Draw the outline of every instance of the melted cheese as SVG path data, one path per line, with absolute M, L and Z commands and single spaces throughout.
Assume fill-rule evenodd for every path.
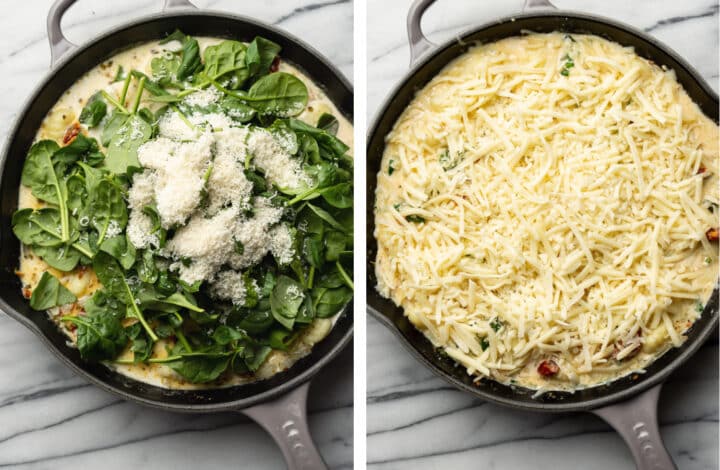
M 151 75 L 150 61 L 173 43 L 164 46 L 151 42 L 122 52 L 89 71 L 67 90 L 48 113 L 36 135 L 36 140 L 51 139 L 60 142 L 67 128 L 75 122 L 88 98 L 101 88 L 118 97 L 123 83 L 112 83 L 118 66 L 122 66 L 124 70 L 137 69 Z M 273 350 L 254 376 L 229 375 L 212 384 L 194 384 L 187 382 L 168 367 L 160 364 L 106 364 L 119 372 L 132 378 L 164 388 L 191 389 L 233 385 L 265 379 L 292 366 L 298 359 L 308 354 L 314 344 L 324 338 L 332 327 L 334 319 L 317 319 L 303 332 L 287 352 Z M 59 319 L 63 315 L 81 314 L 84 301 L 101 286 L 91 268 L 81 268 L 65 273 L 52 269 L 27 247 L 23 247 L 17 273 L 23 283 L 23 291 L 28 298 L 44 272 L 49 271 L 80 299 L 74 304 L 52 309 L 48 313 L 70 339 L 75 342 L 75 334 Z M 353 138 L 352 125 L 339 112 L 323 91 L 298 69 L 282 60 L 280 70 L 295 75 L 305 83 L 308 89 L 308 106 L 297 118 L 313 126 L 323 112 L 328 112 L 337 117 L 339 122 L 338 137 L 352 148 L 348 153 L 352 156 Z M 220 160 L 211 175 L 210 208 L 218 211 L 225 200 L 245 193 L 247 183 L 241 171 L 233 181 L 234 162 Z M 244 146 L 237 129 L 229 129 L 227 118 L 221 115 L 202 117 L 198 114 L 190 117 L 195 125 L 207 122 L 214 128 L 221 131 L 225 139 L 218 145 L 232 153 L 240 146 Z M 162 191 L 164 182 L 147 176 L 129 197 L 130 208 L 142 207 L 152 199 L 152 190 Z M 128 233 L 140 247 L 152 242 L 147 239 L 142 224 L 147 222 L 140 211 L 132 211 L 131 217 L 138 218 L 128 226 Z M 281 228 L 276 228 L 277 236 L 266 248 L 281 258 L 291 256 L 286 235 Z M 39 208 L 45 204 L 32 196 L 28 188 L 20 186 L 18 208 Z M 176 223 L 189 211 L 169 194 L 167 198 L 168 213 L 173 213 Z M 192 104 L 202 106 L 218 98 L 212 89 L 205 92 L 188 95 Z M 176 137 L 173 131 L 190 129 L 186 124 L 178 125 L 163 121 L 159 125 L 166 136 Z M 229 286 L 221 283 L 214 287 L 236 301 L 245 294 L 237 289 L 228 293 Z M 155 356 L 165 357 L 167 340 L 161 340 L 155 344 Z M 223 40 L 216 38 L 198 38 L 201 50 Z M 142 99 L 142 106 L 156 111 L 161 105 Z M 134 82 L 129 89 L 126 104 L 133 102 L 136 91 Z M 248 259 L 233 260 L 234 267 L 247 265 Z M 132 359 L 132 352 L 126 351 L 119 359 Z M 89 135 L 99 139 L 99 130 L 89 130 Z M 147 151 L 148 162 L 159 155 Z M 197 139 L 197 135 L 193 132 L 188 138 Z M 202 166 L 204 161 L 190 163 Z M 186 179 L 193 180 L 193 175 L 187 175 Z M 186 155 L 190 158 L 200 155 Z
M 594 36 L 567 37 L 556 33 L 512 38 L 474 48 L 451 63 L 416 96 L 389 133 L 378 179 L 375 211 L 378 248 L 376 267 L 379 292 L 399 305 L 415 326 L 471 374 L 539 389 L 574 389 L 601 383 L 640 369 L 671 347 L 683 344 L 683 332 L 695 321 L 717 278 L 718 246 L 707 241 L 705 231 L 718 225 L 717 214 L 707 208 L 718 200 L 718 128 L 693 104 L 671 71 L 663 70 L 628 49 Z M 542 360 L 555 360 L 561 371 L 554 377 L 541 377 L 536 369 Z

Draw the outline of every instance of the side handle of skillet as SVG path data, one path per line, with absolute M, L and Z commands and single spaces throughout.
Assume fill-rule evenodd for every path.
M 78 46 L 68 40 L 62 32 L 61 21 L 64 14 L 77 0 L 56 0 L 52 5 L 48 13 L 47 21 L 46 25 L 51 54 L 51 67 L 54 67 L 65 53 L 78 47 Z M 174 8 L 198 8 L 188 0 L 164 0 L 162 11 Z
M 591 411 L 607 422 L 620 434 L 631 450 L 638 470 L 676 470 L 676 466 L 664 445 L 659 429 L 657 415 L 658 402 L 662 383 L 626 401 Z
M 437 46 L 429 40 L 423 33 L 421 23 L 422 18 L 425 12 L 437 0 L 415 0 L 409 10 L 407 18 L 407 29 L 410 52 L 410 67 L 414 66 L 422 55 L 427 51 Z M 543 8 L 557 9 L 549 0 L 525 0 L 523 11 Z
M 310 383 L 306 382 L 290 392 L 272 401 L 251 407 L 240 411 L 254 420 L 264 428 L 272 437 L 281 450 L 286 461 L 289 470 L 326 470 L 327 466 L 324 462 L 310 435 L 307 418 L 307 399 Z

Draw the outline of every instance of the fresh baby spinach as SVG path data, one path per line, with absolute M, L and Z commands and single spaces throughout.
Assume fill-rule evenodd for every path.
M 30 306 L 35 310 L 41 311 L 46 310 L 52 307 L 59 306 L 75 302 L 77 299 L 68 289 L 61 285 L 57 278 L 45 271 L 40 280 L 33 290 L 30 299 Z

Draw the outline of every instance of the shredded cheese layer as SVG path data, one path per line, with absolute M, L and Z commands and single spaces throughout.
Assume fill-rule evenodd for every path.
M 718 127 L 700 112 L 676 80 L 673 72 L 662 69 L 621 46 L 593 35 L 531 34 L 475 47 L 451 63 L 415 97 L 387 137 L 376 195 L 377 280 L 379 293 L 392 299 L 424 334 L 471 374 L 541 390 L 566 390 L 596 385 L 640 369 L 670 348 L 684 343 L 684 333 L 699 316 L 717 278 L 718 243 L 709 241 L 705 231 L 718 225 Z

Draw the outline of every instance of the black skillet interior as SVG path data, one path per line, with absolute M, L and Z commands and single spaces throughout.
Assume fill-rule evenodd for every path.
M 570 393 L 548 393 L 533 399 L 534 391 L 518 387 L 507 386 L 491 380 L 483 380 L 476 385 L 463 368 L 455 365 L 453 361 L 438 354 L 434 347 L 407 319 L 400 308 L 378 294 L 374 287 L 377 283 L 374 270 L 374 261 L 377 247 L 374 235 L 374 198 L 378 173 L 384 147 L 384 138 L 417 92 L 447 64 L 474 44 L 492 42 L 528 31 L 546 33 L 558 31 L 577 34 L 584 33 L 597 35 L 626 46 L 632 46 L 639 55 L 675 71 L 679 82 L 707 116 L 718 123 L 718 97 L 688 64 L 671 51 L 645 35 L 613 21 L 576 13 L 553 12 L 528 14 L 501 19 L 462 35 L 459 39 L 434 51 L 417 65 L 389 97 L 384 107 L 376 115 L 376 120 L 369 134 L 367 150 L 367 214 L 366 231 L 368 243 L 367 254 L 367 296 L 369 312 L 393 331 L 414 356 L 436 373 L 457 387 L 485 399 L 509 406 L 542 411 L 566 411 L 591 409 L 627 398 L 659 382 L 691 355 L 717 327 L 718 313 L 718 290 L 716 286 L 702 316 L 687 333 L 688 339 L 683 347 L 672 349 L 648 367 L 645 374 L 632 374 L 607 384 Z
M 7 145 L 0 189 L 0 308 L 36 332 L 59 358 L 103 388 L 149 405 L 175 409 L 179 411 L 210 411 L 230 406 L 238 408 L 251 405 L 284 393 L 308 378 L 333 357 L 349 340 L 352 333 L 353 316 L 351 306 L 347 307 L 328 336 L 315 346 L 311 354 L 297 362 L 292 368 L 265 381 L 224 389 L 189 391 L 171 391 L 135 381 L 115 373 L 101 365 L 88 364 L 81 360 L 76 349 L 68 347 L 66 339 L 44 313 L 31 310 L 26 299 L 22 298 L 19 280 L 14 273 L 19 257 L 19 243 L 11 233 L 10 218 L 17 207 L 17 196 L 21 171 L 27 151 L 43 118 L 61 95 L 84 73 L 121 50 L 140 43 L 161 38 L 178 28 L 189 35 L 222 37 L 250 41 L 256 36 L 262 36 L 282 45 L 281 57 L 299 68 L 320 85 L 342 113 L 351 120 L 353 115 L 353 93 L 347 81 L 333 68 L 308 47 L 280 31 L 245 18 L 209 12 L 189 12 L 155 16 L 113 31 L 94 41 L 59 67 L 38 89 L 21 115 Z

